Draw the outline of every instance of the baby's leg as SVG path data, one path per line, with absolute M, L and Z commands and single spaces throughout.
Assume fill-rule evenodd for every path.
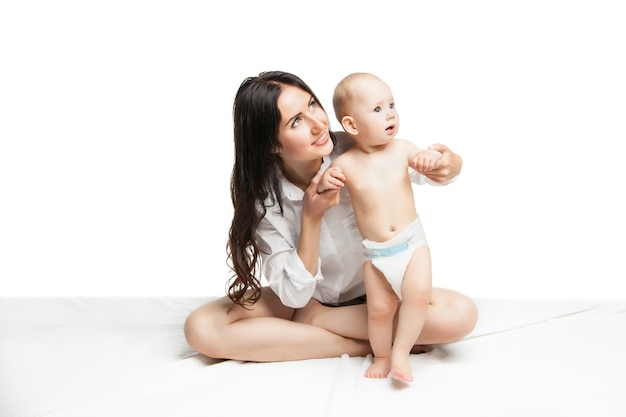
M 377 269 L 369 261 L 364 264 L 363 270 L 364 272 L 364 280 L 367 297 L 368 323 L 368 330 L 370 342 L 374 356 L 374 363 L 365 371 L 365 376 L 371 378 L 386 378 L 391 368 L 391 349 L 393 330 L 393 321 L 397 306 L 397 297 L 389 283 L 381 272 Z
M 415 251 L 407 267 L 402 284 L 402 302 L 399 309 L 398 323 L 391 358 L 391 371 L 393 379 L 412 382 L 413 376 L 409 360 L 409 355 L 422 330 L 426 317 L 432 285 L 431 263 L 430 252 L 428 246 L 420 246 Z

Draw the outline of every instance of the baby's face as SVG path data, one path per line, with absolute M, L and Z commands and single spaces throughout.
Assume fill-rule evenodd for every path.
M 391 91 L 387 84 L 375 77 L 365 77 L 355 81 L 354 89 L 357 93 L 352 100 L 351 107 L 352 113 L 358 132 L 356 140 L 366 140 L 371 145 L 382 144 L 394 138 L 399 128 L 399 117 Z

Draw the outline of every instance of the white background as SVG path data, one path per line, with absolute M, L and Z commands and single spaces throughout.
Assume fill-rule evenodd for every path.
M 432 249 L 435 285 L 453 288 L 475 297 L 550 298 L 626 298 L 623 143 L 626 138 L 626 8 L 621 1 L 454 1 L 420 2 L 390 1 L 252 1 L 212 2 L 126 0 L 122 1 L 10 1 L 0 4 L 0 295 L 94 295 L 185 296 L 222 295 L 227 277 L 225 242 L 232 212 L 228 186 L 232 161 L 232 100 L 243 77 L 274 69 L 297 73 L 312 87 L 330 112 L 332 90 L 341 77 L 353 71 L 371 71 L 386 80 L 393 90 L 402 119 L 400 135 L 422 146 L 442 141 L 464 157 L 463 175 L 450 187 L 418 187 L 418 204 Z

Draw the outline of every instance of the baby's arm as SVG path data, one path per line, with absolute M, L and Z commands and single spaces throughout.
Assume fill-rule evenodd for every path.
M 345 177 L 341 168 L 331 166 L 324 172 L 318 184 L 317 193 L 321 194 L 325 191 L 333 189 L 334 190 L 341 189 L 344 185 Z
M 442 153 L 435 150 L 429 149 L 421 150 L 416 153 L 411 160 L 410 163 L 411 168 L 421 173 L 425 173 L 430 171 L 435 168 L 436 162 L 442 157 Z

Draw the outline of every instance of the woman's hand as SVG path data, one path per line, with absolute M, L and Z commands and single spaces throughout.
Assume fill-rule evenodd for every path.
M 339 203 L 340 199 L 340 193 L 341 187 L 334 189 L 329 189 L 321 193 L 318 193 L 318 188 L 320 180 L 323 176 L 323 172 L 318 172 L 312 179 L 305 191 L 303 202 L 303 216 L 308 215 L 316 219 L 321 219 L 325 212 L 331 207 Z
M 438 151 L 442 154 L 441 158 L 436 162 L 434 168 L 427 172 L 420 172 L 434 182 L 444 185 L 450 182 L 460 174 L 463 163 L 462 159 L 459 155 L 452 152 L 446 145 L 440 144 L 434 144 L 429 147 L 429 149 Z

